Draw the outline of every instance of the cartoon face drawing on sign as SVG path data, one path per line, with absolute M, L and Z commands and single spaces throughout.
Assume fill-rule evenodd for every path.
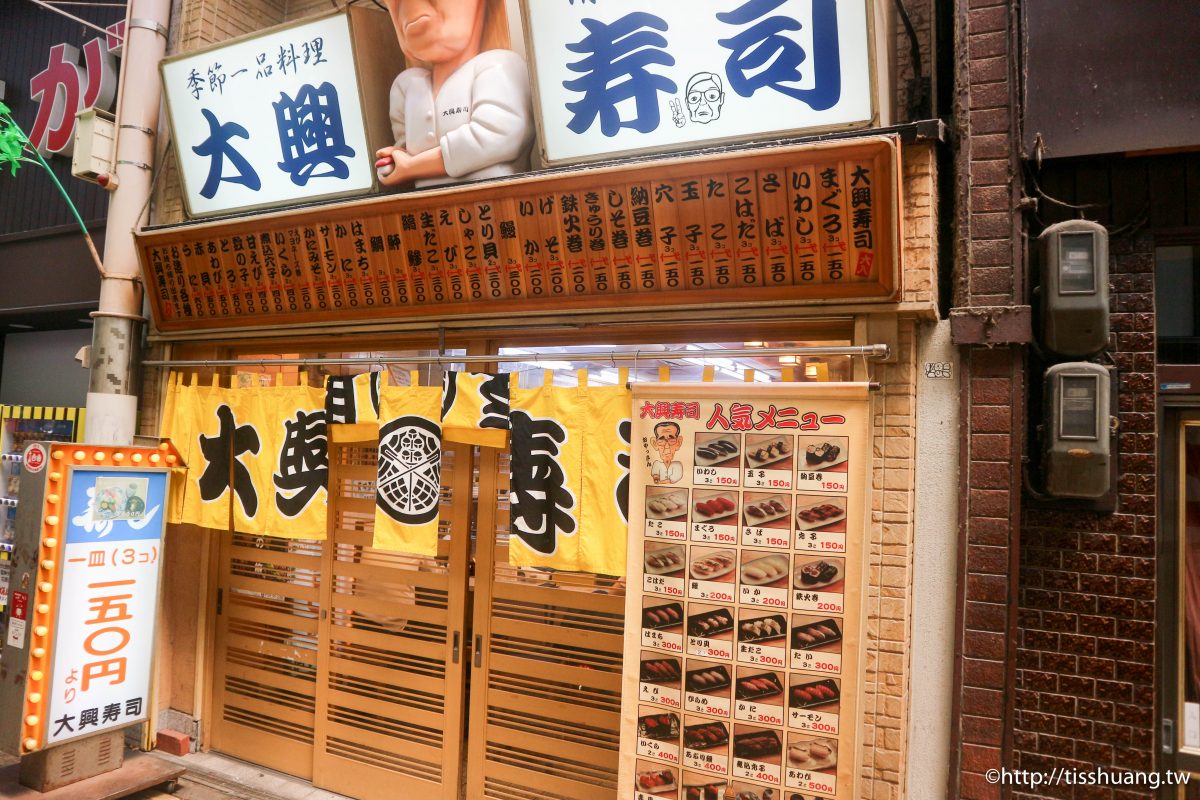
M 705 124 L 719 119 L 724 100 L 723 84 L 719 75 L 709 72 L 702 72 L 694 75 L 690 78 L 686 86 L 686 101 L 690 119 L 694 122 Z
M 441 431 L 436 424 L 422 417 L 404 416 L 383 425 L 380 430 L 377 503 L 391 518 L 402 524 L 419 525 L 430 522 L 437 516 L 440 498 Z
M 467 180 L 503 176 L 527 170 L 533 137 L 531 90 L 525 60 L 510 49 L 505 0 L 385 0 L 409 67 L 396 78 L 390 93 L 390 113 L 396 145 L 378 149 L 376 165 L 380 181 L 390 187 L 416 180 L 417 187 Z
M 654 483 L 678 483 L 683 477 L 683 464 L 673 458 L 682 445 L 682 438 L 680 424 L 673 422 L 660 422 L 653 427 L 654 439 L 652 445 L 659 453 L 661 460 L 654 461 L 651 468 L 651 475 Z

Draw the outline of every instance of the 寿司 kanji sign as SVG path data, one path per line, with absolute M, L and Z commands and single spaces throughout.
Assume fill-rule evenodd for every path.
M 378 112 L 386 122 L 387 96 L 355 63 L 368 49 L 360 45 L 355 23 L 364 13 L 383 18 L 380 14 L 360 9 L 275 28 L 200 51 L 164 60 L 161 69 L 187 208 L 192 216 L 205 216 L 288 203 L 369 192 L 375 185 L 374 149 L 391 142 L 387 128 L 372 124 Z M 378 73 L 393 77 L 395 71 L 382 64 Z
M 44 746 L 145 720 L 148 713 L 148 696 L 154 640 L 167 489 L 167 470 L 75 468 L 70 472 L 57 601 L 58 611 L 52 634 L 53 647 Z
M 667 150 L 705 142 L 745 140 L 807 130 L 864 127 L 875 121 L 869 1 L 865 0 L 700 0 L 684 3 L 647 3 L 643 0 L 610 0 L 587 2 L 526 0 L 522 4 L 532 52 L 543 147 L 547 162 L 556 163 L 630 152 Z

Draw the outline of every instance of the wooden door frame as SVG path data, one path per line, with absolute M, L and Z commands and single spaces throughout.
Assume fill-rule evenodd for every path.
M 441 753 L 443 796 L 434 795 L 424 784 L 419 791 L 431 800 L 458 800 L 463 777 L 463 743 L 466 722 L 464 698 L 467 678 L 465 636 L 468 606 L 472 476 L 474 465 L 473 449 L 470 445 L 451 443 L 455 461 L 450 510 L 450 531 L 448 560 L 445 656 L 445 695 L 443 741 Z M 342 466 L 334 448 L 351 447 L 375 448 L 377 441 L 347 441 L 330 434 L 329 494 L 330 512 L 327 516 L 326 539 L 322 547 L 320 609 L 317 638 L 318 645 L 316 665 L 313 786 L 319 788 L 330 788 L 321 783 L 317 762 L 325 751 L 327 739 L 327 722 L 322 711 L 329 705 L 329 678 L 332 655 L 328 643 L 333 637 L 334 580 L 337 551 L 336 534 L 338 519 L 332 508 Z M 397 781 L 402 782 L 404 777 L 397 775 Z
M 1200 397 L 1160 398 L 1158 476 L 1158 518 L 1159 544 L 1157 558 L 1158 569 L 1157 640 L 1157 704 L 1155 740 L 1164 768 L 1200 773 L 1200 753 L 1180 753 L 1177 743 L 1183 739 L 1181 710 L 1183 694 L 1183 641 L 1177 635 L 1183 622 L 1182 572 L 1185 567 L 1183 559 L 1179 557 L 1183 543 L 1180 516 L 1182 498 L 1179 491 L 1180 480 L 1181 438 L 1185 425 L 1200 425 Z M 1174 741 L 1165 740 L 1165 723 L 1169 720 L 1173 723 Z M 1177 789 L 1163 790 L 1162 797 L 1176 797 Z

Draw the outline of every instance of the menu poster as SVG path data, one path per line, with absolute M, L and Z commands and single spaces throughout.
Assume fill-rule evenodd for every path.
M 618 800 L 701 800 L 724 797 L 730 788 L 738 797 L 786 800 L 847 800 L 854 798 L 862 664 L 863 598 L 869 501 L 870 422 L 867 384 L 770 384 L 662 383 L 635 385 L 630 478 L 630 531 L 620 767 Z

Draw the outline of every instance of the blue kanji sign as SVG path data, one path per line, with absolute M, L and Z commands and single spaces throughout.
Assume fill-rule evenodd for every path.
M 545 152 L 550 162 L 581 160 L 634 151 L 677 149 L 709 141 L 727 141 L 810 130 L 869 126 L 876 121 L 868 20 L 871 9 L 869 0 L 705 0 L 649 6 L 640 0 L 606 0 L 600 3 L 559 0 L 533 3 L 523 3 L 531 35 Z
M 348 18 L 341 13 L 164 61 L 162 71 L 188 208 L 193 217 L 371 191 L 375 176 L 373 149 L 368 146 Z

